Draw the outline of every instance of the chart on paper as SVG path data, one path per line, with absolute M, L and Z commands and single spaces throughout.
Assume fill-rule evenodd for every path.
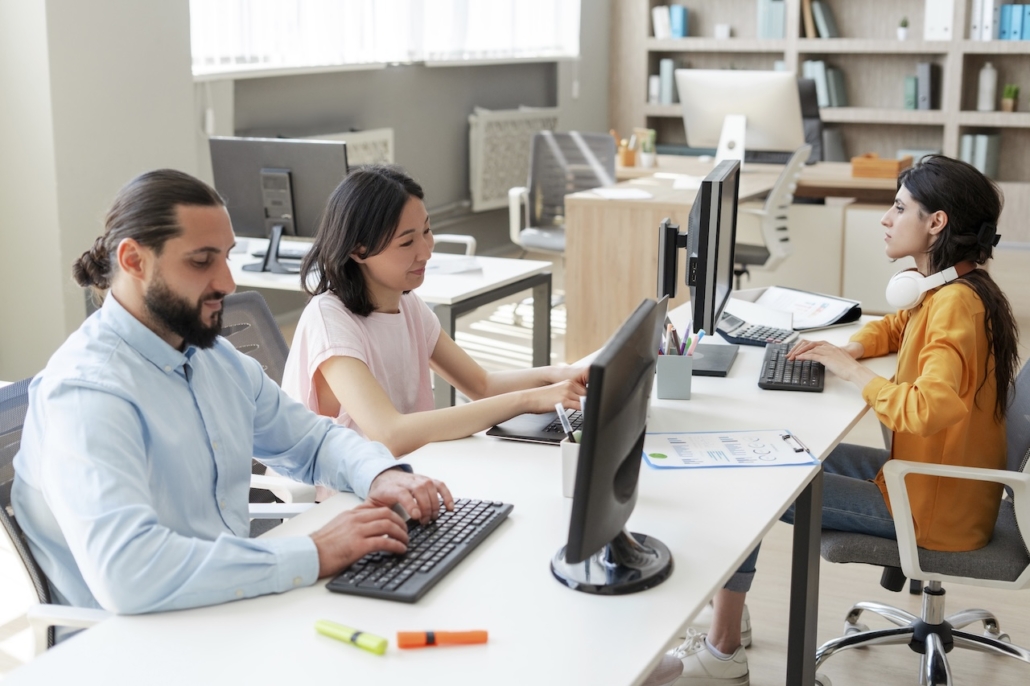
M 812 464 L 816 462 L 815 458 L 795 436 L 787 430 L 761 430 L 755 431 L 720 432 L 667 432 L 646 434 L 643 449 L 645 459 L 650 466 L 660 469 L 777 466 Z

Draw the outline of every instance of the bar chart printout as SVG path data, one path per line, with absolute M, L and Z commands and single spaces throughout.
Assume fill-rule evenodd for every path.
M 667 432 L 646 434 L 643 449 L 645 461 L 653 468 L 666 469 L 810 465 L 818 462 L 798 438 L 787 430 L 757 430 L 753 431 L 714 432 Z

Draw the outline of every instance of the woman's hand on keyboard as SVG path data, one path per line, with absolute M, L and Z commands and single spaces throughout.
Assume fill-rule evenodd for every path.
M 586 387 L 577 381 L 571 380 L 566 380 L 545 386 L 521 391 L 523 395 L 521 406 L 521 412 L 539 414 L 554 411 L 556 403 L 560 403 L 564 408 L 577 410 L 581 409 L 580 398 L 586 395 Z
M 855 359 L 859 355 L 864 351 L 854 347 L 840 347 L 824 341 L 806 341 L 802 340 L 792 348 L 788 355 L 788 359 L 803 360 L 809 360 L 823 364 L 826 370 L 845 380 L 849 381 L 861 388 L 878 376 Z
M 328 524 L 311 535 L 318 553 L 320 578 L 337 574 L 368 553 L 383 551 L 400 554 L 406 552 L 408 540 L 407 527 L 403 519 L 389 508 L 366 503 L 362 504 L 333 518 Z

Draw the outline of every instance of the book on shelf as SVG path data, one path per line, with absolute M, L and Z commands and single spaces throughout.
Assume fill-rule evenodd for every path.
M 996 179 L 998 175 L 1001 135 L 997 133 L 991 134 L 976 134 L 974 140 L 972 165 L 989 178 Z
M 688 34 L 688 11 L 686 7 L 682 5 L 675 4 L 668 7 L 670 18 L 671 38 L 685 38 Z
M 974 134 L 963 134 L 960 139 L 960 153 L 959 157 L 960 161 L 965 162 L 969 164 L 973 164 L 973 154 L 975 143 L 975 138 Z
M 816 27 L 820 38 L 838 38 L 840 35 L 831 10 L 828 4 L 820 0 L 812 0 L 811 4 L 811 8 Z
M 925 0 L 924 27 L 924 39 L 929 41 L 946 40 L 952 40 L 952 26 L 954 11 L 954 0 Z
M 802 74 L 803 78 L 810 79 L 815 82 L 817 99 L 819 107 L 831 107 L 830 101 L 829 88 L 827 77 L 825 61 L 819 60 L 806 60 L 802 65 Z
M 848 100 L 842 70 L 836 67 L 827 67 L 826 72 L 830 107 L 848 107 Z
M 812 0 L 802 0 L 802 4 L 801 8 L 804 31 L 804 38 L 817 38 L 818 36 L 814 19 L 812 5 Z
M 786 0 L 756 0 L 757 18 L 757 39 L 785 39 L 785 19 L 786 13 L 785 8 Z
M 998 39 L 999 35 L 1000 13 L 1002 0 L 983 0 L 981 19 L 981 40 L 986 41 L 994 40 Z
M 918 93 L 917 98 L 917 109 L 924 110 L 935 110 L 940 108 L 940 80 L 941 70 L 939 64 L 927 62 L 919 62 L 917 66 Z
M 666 105 L 673 104 L 675 96 L 674 74 L 675 64 L 673 59 L 669 58 L 665 58 L 659 61 L 659 79 L 660 83 L 659 94 L 659 103 Z
M 917 109 L 918 85 L 918 78 L 914 75 L 905 76 L 904 83 L 904 109 L 911 110 Z
M 1006 40 L 1022 40 L 1023 26 L 1023 14 L 1024 6 L 1020 5 L 1006 5 L 1006 7 L 1010 7 L 1011 9 Z
M 1028 4 L 1023 6 L 1023 12 L 1022 29 L 1021 40 L 1030 40 L 1030 4 Z
M 1009 35 L 1011 24 L 1012 11 L 1013 5 L 1009 4 L 1003 4 L 1000 9 L 1000 16 L 997 40 L 1009 40 Z
M 670 9 L 667 5 L 654 6 L 651 11 L 654 36 L 657 39 L 667 39 L 672 38 Z
M 972 0 L 970 12 L 970 23 L 968 36 L 970 40 L 979 41 L 983 40 L 982 31 L 983 0 Z

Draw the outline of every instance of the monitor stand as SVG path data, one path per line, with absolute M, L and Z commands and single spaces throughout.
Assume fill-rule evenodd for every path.
M 284 225 L 277 224 L 272 227 L 268 247 L 266 251 L 262 262 L 243 265 L 242 269 L 247 271 L 260 272 L 268 272 L 282 274 L 298 274 L 300 270 L 298 267 L 287 266 L 282 264 L 278 259 L 279 249 L 284 230 Z
M 716 155 L 716 164 L 726 160 L 739 160 L 742 172 L 744 167 L 745 148 L 746 116 L 738 114 L 731 114 L 725 116 Z
M 620 595 L 642 591 L 660 584 L 670 576 L 673 570 L 672 556 L 668 548 L 659 540 L 640 533 L 630 533 L 624 529 L 617 537 L 584 561 L 573 564 L 565 561 L 566 546 L 562 547 L 552 560 L 551 567 L 554 577 L 570 588 L 587 593 L 605 595 Z

